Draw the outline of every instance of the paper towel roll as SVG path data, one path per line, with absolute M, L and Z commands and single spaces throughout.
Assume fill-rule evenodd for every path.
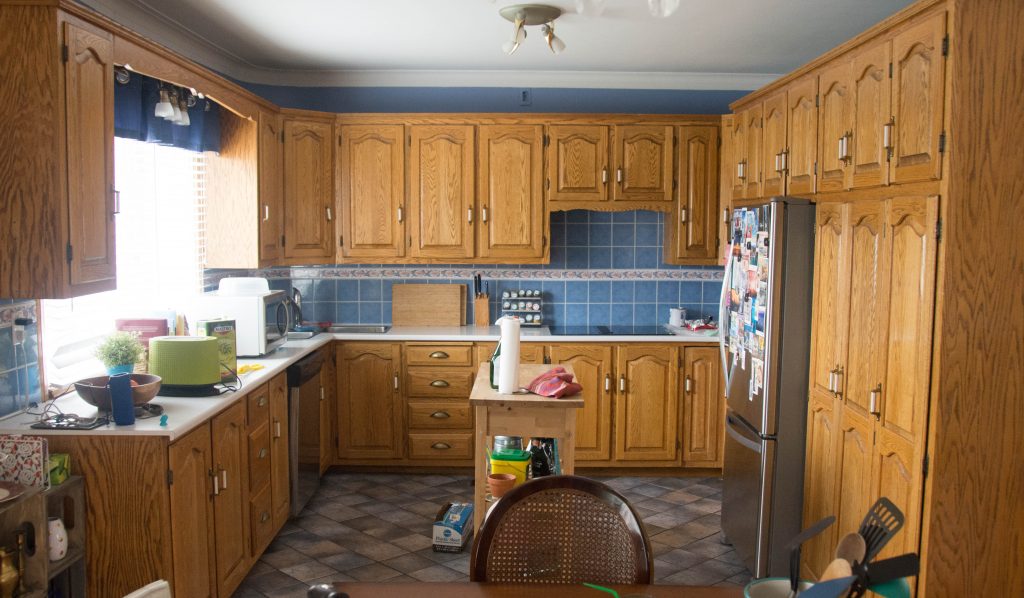
M 517 317 L 503 316 L 495 323 L 501 327 L 500 341 L 501 351 L 499 356 L 498 389 L 499 394 L 513 394 L 518 388 L 520 345 L 520 321 Z

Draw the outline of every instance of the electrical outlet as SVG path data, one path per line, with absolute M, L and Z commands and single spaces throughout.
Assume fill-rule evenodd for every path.
M 522 89 L 519 93 L 519 106 L 528 106 L 532 105 L 532 89 Z

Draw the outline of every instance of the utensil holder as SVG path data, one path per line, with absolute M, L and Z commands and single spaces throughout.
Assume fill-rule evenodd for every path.
M 489 309 L 489 295 L 484 294 L 474 297 L 474 325 L 480 327 L 484 327 L 492 325 Z

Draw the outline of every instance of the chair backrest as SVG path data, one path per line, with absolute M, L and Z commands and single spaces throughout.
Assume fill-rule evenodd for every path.
M 471 581 L 515 583 L 565 583 L 648 584 L 652 578 L 653 559 L 649 540 L 636 513 L 623 496 L 603 483 L 577 476 L 545 476 L 515 487 L 498 501 L 482 523 L 474 542 L 470 567 Z
M 158 580 L 147 585 L 142 588 L 131 593 L 123 598 L 172 598 L 172 596 L 168 582 L 164 580 Z

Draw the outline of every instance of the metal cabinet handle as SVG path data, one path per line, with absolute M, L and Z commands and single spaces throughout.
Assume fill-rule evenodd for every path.
M 262 459 L 266 458 L 267 454 L 267 449 L 265 448 L 261 448 L 258 454 L 258 459 Z
M 442 379 L 437 379 L 439 380 L 434 380 L 430 382 L 430 386 L 437 388 L 446 388 L 450 386 L 450 385 L 447 381 Z
M 893 144 L 892 136 L 895 123 L 894 117 L 891 117 L 889 122 L 883 126 L 883 147 L 887 153 L 887 158 L 891 158 L 894 147 Z
M 684 208 L 680 208 L 680 222 L 685 223 L 687 222 L 687 208 L 683 207 Z
M 611 376 L 610 374 L 606 374 L 604 388 L 605 392 L 609 392 L 611 389 Z
M 838 152 L 837 159 L 841 162 L 845 162 L 846 157 L 845 152 L 845 142 L 846 138 L 845 134 L 838 139 Z
M 742 180 L 746 180 L 746 162 L 742 160 L 737 162 L 737 178 Z
M 482 222 L 487 223 L 488 221 L 488 209 L 486 206 L 482 207 Z
M 326 397 L 325 396 L 325 389 L 322 385 L 320 388 L 320 401 L 324 401 Z
M 228 487 L 228 473 L 226 469 L 221 468 L 221 489 L 225 491 Z
M 620 166 L 617 170 L 616 175 L 617 181 L 620 185 L 623 181 L 624 175 L 623 177 L 624 169 Z
M 722 210 L 722 219 L 723 223 L 728 223 L 729 221 L 729 211 L 727 208 Z
M 869 392 L 869 412 L 879 418 L 880 414 L 879 404 L 882 390 L 882 385 L 879 383 L 876 387 Z
M 788 158 L 789 150 L 785 149 L 780 153 L 781 159 L 781 172 L 784 173 L 788 172 Z
M 273 423 L 274 423 L 274 438 L 281 438 L 281 423 L 279 420 L 275 419 Z
M 120 190 L 112 189 L 114 201 L 114 207 L 112 213 L 116 215 L 120 213 Z
M 430 353 L 428 357 L 434 359 L 447 359 L 450 357 L 449 354 L 443 351 L 435 351 Z
M 395 390 L 399 390 L 399 379 L 397 374 L 393 376 L 393 385 Z
M 215 471 L 211 469 L 208 471 L 208 475 L 213 479 L 213 491 L 212 496 L 218 496 L 220 492 L 219 481 Z
M 608 182 L 608 170 L 606 167 L 602 169 L 602 183 L 605 184 Z
M 835 369 L 831 369 L 829 373 L 828 380 L 828 385 L 827 390 L 834 394 L 836 390 L 835 385 L 836 374 L 835 373 Z
M 267 398 L 264 396 L 260 396 L 258 399 L 257 404 L 260 408 L 266 406 L 267 402 Z
M 329 222 L 333 220 L 333 213 L 331 207 L 327 206 L 326 209 L 326 218 Z
M 438 442 L 431 445 L 432 450 L 433 449 L 440 450 L 447 450 L 451 448 L 452 447 L 448 444 L 443 442 Z
M 404 213 L 402 205 L 397 208 L 397 220 L 399 223 L 403 222 L 404 217 Z
M 774 169 L 776 173 L 781 173 L 781 152 L 774 155 Z
M 438 419 L 446 419 L 450 418 L 450 414 L 445 411 L 434 411 L 430 416 L 431 418 Z
M 835 372 L 834 393 L 838 396 L 842 396 L 842 377 L 844 372 L 842 367 L 837 367 Z
M 270 515 L 267 511 L 263 511 L 261 514 L 260 519 L 260 523 L 264 523 L 270 519 Z
M 686 394 L 692 393 L 693 387 L 693 382 L 691 376 L 686 376 L 684 383 L 684 389 Z
M 473 210 L 474 209 L 470 208 L 467 211 L 467 221 L 470 223 L 474 222 L 473 221 Z
M 626 389 L 626 380 L 624 376 L 620 376 L 619 383 L 619 388 L 620 392 L 624 392 Z
M 270 217 L 269 210 L 269 206 L 268 204 L 264 204 L 263 208 L 264 208 L 263 222 L 269 221 Z

